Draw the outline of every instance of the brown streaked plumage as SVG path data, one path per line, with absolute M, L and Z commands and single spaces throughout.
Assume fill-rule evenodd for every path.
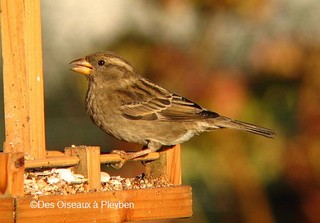
M 149 148 L 135 153 L 129 154 L 122 152 L 123 161 L 120 166 L 127 160 L 158 150 L 163 146 L 169 146 L 185 142 L 195 135 L 202 132 L 225 128 L 238 129 L 271 138 L 276 135 L 272 130 L 255 125 L 231 119 L 210 111 L 187 99 L 171 92 L 155 84 L 139 75 L 128 61 L 110 52 L 99 52 L 71 62 L 72 70 L 86 75 L 89 83 L 85 102 L 87 111 L 93 122 L 105 132 L 115 137 L 115 138 L 129 142 L 141 144 Z

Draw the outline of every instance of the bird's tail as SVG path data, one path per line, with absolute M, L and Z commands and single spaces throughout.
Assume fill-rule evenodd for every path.
M 269 138 L 273 138 L 276 134 L 273 130 L 269 129 L 263 127 L 248 123 L 236 120 L 235 120 L 222 116 L 215 118 L 215 120 L 213 124 L 215 128 L 225 128 L 236 129 L 245 131 L 259 135 Z

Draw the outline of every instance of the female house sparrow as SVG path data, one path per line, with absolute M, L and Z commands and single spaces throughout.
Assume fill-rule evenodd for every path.
M 210 111 L 191 101 L 167 90 L 140 76 L 128 61 L 110 52 L 98 52 L 70 62 L 72 70 L 80 73 L 86 75 L 88 82 L 88 89 L 85 101 L 86 110 L 93 122 L 102 130 L 118 139 L 129 142 L 141 144 L 148 147 L 147 149 L 132 153 L 119 152 L 124 161 L 119 164 L 120 168 L 125 161 L 156 151 L 163 146 L 170 146 L 182 143 L 188 140 L 192 137 L 202 132 L 225 128 L 238 129 L 271 138 L 276 135 L 272 130 L 255 125 L 231 119 Z

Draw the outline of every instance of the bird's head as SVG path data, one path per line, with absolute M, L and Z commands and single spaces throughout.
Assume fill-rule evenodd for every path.
M 131 79 L 137 75 L 134 69 L 130 63 L 124 59 L 110 52 L 99 52 L 97 53 L 91 54 L 79 59 L 73 60 L 75 61 L 70 62 L 71 70 L 85 75 L 91 80 L 100 80 L 104 81 L 113 80 L 120 80 Z

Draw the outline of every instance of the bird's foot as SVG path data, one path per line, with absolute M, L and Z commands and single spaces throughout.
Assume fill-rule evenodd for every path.
M 130 154 L 127 153 L 123 150 L 113 150 L 109 153 L 112 154 L 118 154 L 120 156 L 121 160 L 120 162 L 116 163 L 110 164 L 110 166 L 116 169 L 120 169 L 130 158 Z

